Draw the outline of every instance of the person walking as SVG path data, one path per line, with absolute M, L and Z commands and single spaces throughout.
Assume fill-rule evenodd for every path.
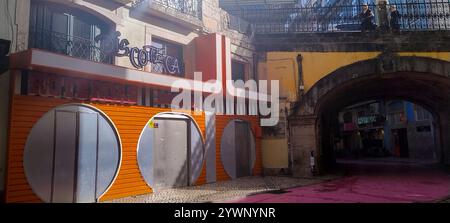
M 390 27 L 392 31 L 396 31 L 396 32 L 400 31 L 400 26 L 399 22 L 400 22 L 401 15 L 398 11 L 395 5 L 391 5 L 390 8 Z
M 378 15 L 377 22 L 379 29 L 383 31 L 389 31 L 389 26 L 388 13 L 389 15 L 388 1 L 386 0 L 376 0 L 377 10 L 378 10 L 376 14 Z
M 365 2 L 362 7 L 363 11 L 359 14 L 359 17 L 361 21 L 361 30 L 362 32 L 366 32 L 368 30 L 373 31 L 371 30 L 375 30 L 375 25 L 372 21 L 374 17 L 374 15 Z

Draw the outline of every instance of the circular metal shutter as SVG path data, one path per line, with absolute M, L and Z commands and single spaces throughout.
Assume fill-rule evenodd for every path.
M 24 168 L 26 177 L 34 192 L 45 202 L 55 202 L 59 203 L 74 202 L 83 203 L 96 202 L 98 198 L 106 192 L 117 174 L 120 161 L 120 146 L 118 134 L 109 120 L 98 111 L 85 105 L 64 105 L 55 108 L 45 114 L 33 127 L 27 139 L 24 151 Z
M 233 179 L 246 176 L 251 176 L 255 163 L 256 158 L 255 147 L 255 143 L 254 136 L 251 130 L 249 123 L 244 121 L 238 120 L 232 120 L 226 127 L 223 132 L 221 140 L 220 155 L 222 163 L 227 174 Z
M 137 150 L 138 165 L 142 175 L 148 186 L 152 188 L 158 188 L 160 183 L 158 179 L 164 178 L 166 173 L 168 179 L 172 173 L 167 172 L 163 173 L 157 173 L 163 168 L 168 169 L 177 168 L 170 164 L 175 163 L 180 158 L 185 159 L 186 171 L 186 176 L 179 174 L 178 178 L 186 182 L 185 186 L 194 184 L 200 176 L 203 164 L 204 156 L 204 147 L 201 132 L 192 118 L 184 114 L 172 113 L 162 113 L 153 117 L 144 128 L 140 137 Z M 166 140 L 165 144 L 173 144 L 173 142 L 182 140 L 188 138 L 186 155 L 184 151 L 176 153 L 176 157 L 170 157 L 171 154 L 164 154 L 164 157 L 160 157 L 161 152 L 156 151 L 158 141 Z M 185 132 L 180 128 L 187 128 Z M 156 131 L 165 131 L 163 134 Z M 186 134 L 180 137 L 179 134 Z M 168 129 L 171 125 L 172 129 Z M 168 139 L 172 142 L 167 142 Z M 167 187 L 171 185 L 164 185 Z

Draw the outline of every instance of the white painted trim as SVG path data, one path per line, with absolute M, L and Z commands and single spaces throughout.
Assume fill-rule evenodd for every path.
M 82 73 L 91 74 L 96 76 L 116 79 L 150 85 L 155 85 L 170 88 L 172 87 L 173 83 L 182 81 L 188 84 L 187 88 L 182 88 L 186 90 L 197 91 L 208 93 L 219 93 L 211 90 L 212 89 L 222 89 L 222 49 L 218 45 L 217 49 L 216 60 L 218 61 L 216 79 L 216 83 L 211 83 L 172 76 L 148 72 L 112 65 L 98 63 L 86 60 L 79 59 L 39 50 L 31 49 L 31 66 L 35 65 L 39 66 L 65 70 L 70 70 Z M 231 62 L 230 41 L 227 37 L 226 41 L 227 45 L 225 49 L 227 72 L 227 79 L 231 77 Z M 240 94 L 235 94 L 234 86 L 227 86 L 227 90 L 234 96 L 238 96 Z M 257 100 L 265 99 L 266 98 L 264 94 L 258 94 L 260 99 L 251 97 L 250 99 Z M 217 35 L 216 38 L 217 43 L 221 42 L 221 36 Z
M 242 95 L 247 95 L 249 99 L 263 101 L 268 101 L 270 97 L 271 96 L 266 94 L 260 93 L 254 94 L 250 94 L 250 92 L 244 89 L 235 88 L 233 81 L 232 74 L 231 43 L 231 42 L 230 38 L 226 37 L 225 38 L 225 55 L 226 77 L 226 87 L 227 93 L 231 95 L 236 97 L 240 97 Z M 232 82 L 231 84 L 228 82 Z

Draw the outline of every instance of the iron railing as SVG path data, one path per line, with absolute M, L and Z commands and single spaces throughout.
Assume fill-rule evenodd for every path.
M 337 5 L 321 7 L 310 6 L 308 7 L 299 7 L 289 3 L 284 5 L 270 5 L 254 7 L 244 7 L 229 10 L 230 13 L 240 17 L 253 24 L 256 33 L 284 33 L 331 32 L 359 31 L 361 22 L 358 16 L 362 9 L 362 5 Z M 399 22 L 400 30 L 410 31 L 423 30 L 450 30 L 450 5 L 449 0 L 435 0 L 431 2 L 411 3 L 394 3 L 401 16 Z M 376 5 L 372 4 L 368 6 L 375 16 L 372 22 L 380 27 L 380 10 Z M 387 17 L 390 14 L 387 5 Z
M 82 59 L 98 62 L 112 64 L 114 56 L 112 53 L 106 53 L 106 51 L 101 49 L 101 43 L 94 40 L 92 40 L 75 36 L 71 36 L 64 33 L 60 33 L 52 31 L 41 29 L 37 29 L 31 26 L 29 37 L 29 47 L 32 48 L 42 49 Z
M 199 19 L 203 18 L 202 17 L 202 0 L 151 0 L 152 3 L 165 8 L 169 8 L 181 13 L 189 15 Z M 140 6 L 144 3 L 148 2 L 150 0 L 138 0 L 133 4 L 133 8 L 135 8 Z

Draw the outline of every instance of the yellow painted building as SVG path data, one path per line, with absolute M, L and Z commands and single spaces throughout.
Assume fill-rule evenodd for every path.
M 307 92 L 314 84 L 334 71 L 340 68 L 357 62 L 377 58 L 382 52 L 268 52 L 266 56 L 266 61 L 260 63 L 258 68 L 260 79 L 269 81 L 276 80 L 280 81 L 280 99 L 281 104 L 286 104 L 293 103 L 299 100 L 298 91 L 300 89 L 299 82 L 299 76 L 297 58 L 299 54 L 302 56 L 302 64 L 304 92 Z M 288 168 L 288 140 L 286 138 L 266 138 L 262 141 L 263 165 L 266 168 Z M 399 52 L 398 56 L 409 56 L 426 57 L 450 61 L 450 52 Z M 285 106 L 280 106 L 280 108 L 285 108 Z

